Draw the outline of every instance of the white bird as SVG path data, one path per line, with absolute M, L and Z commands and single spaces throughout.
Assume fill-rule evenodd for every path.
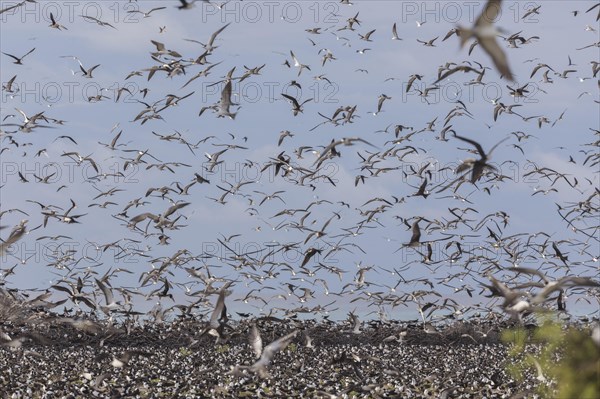
M 275 354 L 286 348 L 290 343 L 296 336 L 298 331 L 296 330 L 272 342 L 263 349 L 260 359 L 251 366 L 250 365 L 250 370 L 258 373 L 261 378 L 268 378 L 269 375 L 266 368 L 270 365 Z
M 357 315 L 356 315 L 352 312 L 349 313 L 350 320 L 352 324 L 352 333 L 355 334 L 360 334 L 360 331 L 361 323 Z
M 228 23 L 213 33 L 206 44 L 193 40 L 188 39 L 184 39 L 186 40 L 198 43 L 202 45 L 206 50 L 208 54 L 210 54 L 219 46 L 214 46 L 214 42 L 217 36 L 225 29 L 231 24 L 229 23 Z
M 471 29 L 467 29 L 459 26 L 457 28 L 461 43 L 461 47 L 464 47 L 466 43 L 469 39 L 474 37 L 487 54 L 491 57 L 494 64 L 500 73 L 510 81 L 514 80 L 513 75 L 510 69 L 506 55 L 497 42 L 496 37 L 500 32 L 494 25 L 494 22 L 501 12 L 501 4 L 502 0 L 488 0 L 482 12 Z
M 249 342 L 252 348 L 257 359 L 261 357 L 262 351 L 263 342 L 260 333 L 256 324 L 252 324 L 250 331 L 249 338 Z
M 95 279 L 98 286 L 102 292 L 105 298 L 106 306 L 100 306 L 103 311 L 108 314 L 110 311 L 119 307 L 119 303 L 115 300 L 111 289 L 99 279 Z
M 232 84 L 231 79 L 228 79 L 221 93 L 221 97 L 220 101 L 218 105 L 218 117 L 228 117 L 231 119 L 235 119 L 237 112 L 231 112 L 229 108 L 233 105 L 238 105 L 231 101 L 232 88 Z
M 294 67 L 295 67 L 299 68 L 298 75 L 299 76 L 304 68 L 305 68 L 310 71 L 311 70 L 309 66 L 304 64 L 300 63 L 292 51 L 290 51 L 290 53 L 292 57 L 294 63 Z
M 78 60 L 80 66 L 80 70 L 82 71 L 84 77 L 89 78 L 93 78 L 92 74 L 95 69 L 101 65 L 99 64 L 98 64 L 86 70 L 83 66 L 82 63 Z
M 146 12 L 138 10 L 132 10 L 126 12 L 128 13 L 138 13 L 142 14 L 144 18 L 148 18 L 152 12 L 164 9 L 166 9 L 166 7 L 162 6 L 164 7 L 159 7 L 153 8 L 150 10 Z
M 14 227 L 10 234 L 8 238 L 1 243 L 0 244 L 0 255 L 3 255 L 6 250 L 9 246 L 17 241 L 23 237 L 26 233 L 26 225 L 28 221 L 25 219 L 20 222 L 20 224 Z

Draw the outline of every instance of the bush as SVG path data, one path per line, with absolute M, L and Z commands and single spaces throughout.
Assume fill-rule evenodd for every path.
M 525 374 L 534 371 L 538 383 L 535 389 L 537 394 L 544 398 L 563 398 L 596 399 L 600 398 L 600 346 L 595 343 L 590 334 L 586 329 L 571 326 L 566 326 L 549 318 L 545 318 L 540 326 L 530 330 L 519 328 L 505 330 L 502 337 L 503 341 L 512 345 L 509 356 L 513 361 L 508 367 L 510 373 L 518 380 L 523 380 Z

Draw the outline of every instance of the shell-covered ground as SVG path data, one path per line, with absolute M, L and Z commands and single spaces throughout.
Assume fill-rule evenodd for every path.
M 55 323 L 42 323 L 34 328 L 3 325 L 4 332 L 22 345 L 0 345 L 0 383 L 3 397 L 59 398 L 178 397 L 316 397 L 465 398 L 531 397 L 538 382 L 533 371 L 522 381 L 517 381 L 507 372 L 508 346 L 501 342 L 500 333 L 503 326 L 487 322 L 469 323 L 458 322 L 447 327 L 425 328 L 420 323 L 364 322 L 356 332 L 347 322 L 337 323 L 266 319 L 235 323 L 228 337 L 217 343 L 210 334 L 201 335 L 205 324 L 190 320 L 140 327 L 125 328 L 107 327 L 100 334 L 93 334 Z M 265 375 L 253 372 L 250 366 L 258 360 L 247 340 L 252 323 L 259 327 L 265 349 L 270 342 L 293 331 L 298 332 L 287 346 L 274 355 Z

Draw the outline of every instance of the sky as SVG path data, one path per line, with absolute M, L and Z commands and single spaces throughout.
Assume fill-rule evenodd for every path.
M 332 318 L 343 319 L 351 310 L 365 318 L 418 319 L 417 307 L 451 298 L 459 303 L 455 316 L 499 304 L 488 299 L 481 283 L 489 283 L 483 272 L 493 259 L 500 267 L 492 274 L 503 279 L 512 278 L 511 265 L 538 268 L 554 278 L 572 275 L 598 277 L 598 214 L 576 222 L 590 237 L 569 227 L 556 211 L 590 197 L 598 185 L 598 164 L 585 159 L 597 151 L 595 130 L 599 129 L 598 76 L 593 76 L 592 61 L 599 62 L 598 41 L 596 10 L 585 13 L 595 2 L 505 2 L 495 24 L 506 37 L 518 32 L 528 42 L 509 49 L 507 40 L 498 38 L 515 76 L 515 83 L 501 77 L 480 45 L 468 54 L 471 41 L 462 50 L 457 35 L 441 41 L 455 26 L 472 27 L 485 2 L 431 2 L 355 1 L 351 6 L 336 2 L 231 1 L 226 3 L 196 2 L 190 9 L 178 9 L 179 2 L 153 1 L 123 2 L 37 1 L 0 14 L 0 51 L 19 57 L 35 48 L 18 66 L 7 54 L 0 56 L 2 86 L 16 75 L 11 91 L 2 88 L 1 184 L 2 238 L 23 219 L 28 219 L 28 234 L 2 256 L 3 286 L 39 294 L 53 285 L 84 279 L 84 291 L 104 301 L 93 279 L 122 268 L 107 280 L 116 292 L 121 286 L 139 293 L 131 298 L 136 309 L 147 310 L 160 303 L 163 308 L 202 300 L 208 312 L 215 297 L 199 295 L 207 286 L 185 269 L 190 267 L 214 278 L 216 289 L 227 279 L 235 280 L 228 301 L 229 312 L 282 313 L 285 309 L 325 307 Z M 448 124 L 458 135 L 478 141 L 486 151 L 503 140 L 489 157 L 502 179 L 489 175 L 475 185 L 469 182 L 437 192 L 458 176 L 454 171 L 474 147 L 447 134 L 447 142 L 437 138 Z M 161 245 L 159 230 L 150 223 L 146 235 L 127 226 L 129 219 L 145 212 L 160 214 L 176 202 L 190 202 L 170 216 L 180 227 L 163 231 L 169 245 Z M 417 92 L 435 84 L 439 67 L 449 62 L 486 69 L 482 85 L 467 85 L 477 74 L 457 72 L 439 83 L 426 99 Z M 320 153 L 331 141 L 358 137 L 353 146 L 335 146 L 342 156 L 324 160 L 315 181 L 296 184 L 303 171 L 314 170 Z M 236 118 L 219 118 L 211 109 L 199 111 L 220 101 L 226 75 L 233 67 L 232 100 Z M 85 214 L 71 225 L 51 217 L 45 226 L 39 203 L 70 209 L 72 200 L 77 204 L 71 215 Z M 437 223 L 421 222 L 421 242 L 432 241 L 434 265 L 421 262 L 427 246 L 407 247 L 416 215 Z M 134 120 L 146 107 L 171 95 L 188 96 L 160 112 L 161 119 Z M 568 309 L 577 314 L 597 313 L 598 303 L 581 293 L 568 299 Z M 523 252 L 515 263 L 503 249 L 494 247 L 487 226 Z M 396 146 L 398 156 L 379 160 L 374 166 L 389 169 L 372 176 L 362 160 Z M 192 185 L 186 195 L 173 191 L 146 195 L 149 188 L 186 186 L 197 173 L 211 183 Z M 159 70 L 149 80 L 148 69 L 182 58 L 185 72 L 171 76 Z M 576 187 L 532 173 L 543 166 L 578 180 Z M 335 125 L 326 121 L 340 107 L 357 107 L 351 123 Z M 50 120 L 28 133 L 18 129 L 24 122 L 20 109 L 29 117 L 40 112 Z M 267 165 L 283 152 L 296 169 L 285 177 Z M 141 285 L 167 259 L 183 249 L 190 251 L 156 278 Z M 204 65 L 194 64 L 212 33 L 222 28 Z M 454 217 L 448 208 L 464 208 L 470 222 L 441 227 Z M 427 198 L 413 196 L 423 181 L 413 170 L 428 170 Z M 243 265 L 234 256 L 245 253 L 274 263 Z M 561 264 L 550 243 L 555 242 L 568 254 L 569 268 Z M 504 113 L 494 120 L 494 106 L 500 101 L 522 116 Z M 552 83 L 542 82 L 543 68 L 530 77 L 538 62 L 549 65 Z M 282 93 L 306 102 L 297 116 Z M 150 58 L 157 49 L 152 40 L 177 54 Z M 394 125 L 410 126 L 420 133 L 395 142 L 412 131 L 407 128 L 394 137 Z M 161 292 L 166 278 L 174 299 L 157 297 L 151 291 Z M 145 204 L 120 215 L 127 203 L 138 197 Z M 246 183 L 220 203 L 213 200 L 241 182 Z M 526 97 L 512 97 L 509 89 L 528 85 Z M 93 159 L 99 172 L 88 162 L 63 155 L 74 152 Z M 324 251 L 300 266 L 310 247 Z M 209 156 L 227 148 L 211 171 Z M 297 243 L 297 247 L 265 256 L 286 243 Z M 453 241 L 462 244 L 463 254 L 451 262 L 451 255 L 457 248 Z M 432 320 L 453 312 L 439 308 L 428 317 Z M 423 75 L 407 93 L 407 85 L 412 74 Z M 82 76 L 79 61 L 86 70 L 96 65 L 91 78 Z M 249 69 L 263 66 L 258 74 L 239 79 Z M 445 124 L 445 117 L 458 106 L 460 114 Z M 357 284 L 359 268 L 365 268 L 365 284 Z M 124 165 L 146 150 L 141 163 Z M 388 298 L 384 306 L 375 306 L 377 295 Z M 276 216 L 281 210 L 305 209 L 309 210 Z M 209 73 L 185 84 L 209 65 Z M 389 97 L 375 115 L 381 94 Z M 116 148 L 105 146 L 120 132 Z M 117 240 L 123 248 L 100 248 Z M 511 216 L 505 227 L 498 211 Z M 394 23 L 401 40 L 391 40 Z M 277 143 L 284 129 L 293 135 Z M 420 44 L 437 37 L 434 48 Z M 175 133 L 184 140 L 159 139 Z M 537 280 L 527 274 L 513 282 Z M 52 28 L 50 13 L 63 29 Z M 360 22 L 345 30 L 351 16 Z M 295 67 L 291 52 L 306 69 Z M 2 0 L 1 9 L 18 3 Z M 326 268 L 343 270 L 341 278 Z M 306 229 L 327 233 L 319 238 Z M 384 204 L 383 213 L 368 213 Z M 300 160 L 294 152 L 306 146 Z M 65 295 L 52 288 L 56 300 Z M 115 193 L 93 199 L 113 188 Z M 473 253 L 491 258 L 481 262 Z M 301 298 L 306 287 L 313 296 Z M 304 228 L 296 227 L 305 214 Z M 541 116 L 550 122 L 538 126 Z M 322 62 L 328 51 L 333 58 Z M 540 5 L 538 13 L 526 13 Z M 148 221 L 137 224 L 143 231 Z

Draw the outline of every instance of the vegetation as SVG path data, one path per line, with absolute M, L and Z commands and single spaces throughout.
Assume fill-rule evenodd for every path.
M 526 373 L 534 372 L 539 383 L 534 391 L 543 398 L 564 398 L 595 399 L 600 398 L 600 347 L 592 338 L 590 333 L 585 329 L 569 326 L 546 317 L 542 319 L 540 326 L 532 330 L 528 330 L 522 327 L 505 330 L 503 334 L 503 341 L 512 345 L 509 355 L 509 372 L 518 380 L 522 381 Z
M 191 351 L 191 350 L 185 347 L 180 347 L 179 350 L 180 355 L 184 357 L 188 356 L 193 353 Z

